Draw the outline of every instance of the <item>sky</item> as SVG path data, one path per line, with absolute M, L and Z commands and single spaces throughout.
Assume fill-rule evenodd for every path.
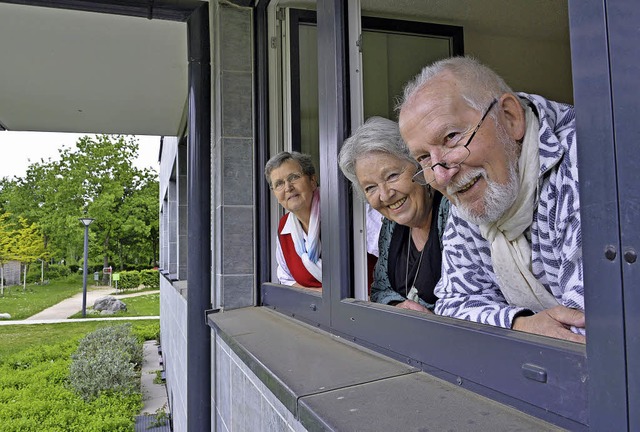
M 92 136 L 96 134 L 77 134 L 65 133 L 0 131 L 0 177 L 6 177 L 13 178 L 13 176 L 23 177 L 26 173 L 28 166 L 43 159 L 47 161 L 49 157 L 53 160 L 57 160 L 60 148 L 65 147 L 73 149 L 78 138 L 87 135 Z M 139 157 L 134 163 L 137 168 L 152 168 L 159 173 L 159 165 L 158 161 L 160 136 L 137 136 L 139 147 Z

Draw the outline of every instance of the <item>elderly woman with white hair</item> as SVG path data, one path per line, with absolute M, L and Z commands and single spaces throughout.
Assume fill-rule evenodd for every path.
M 421 167 L 411 156 L 402 139 L 396 122 L 380 117 L 371 117 L 352 136 L 345 141 L 339 155 L 339 164 L 343 173 L 351 182 L 355 191 L 366 199 L 370 205 L 384 216 L 379 236 L 379 258 L 374 271 L 374 280 L 371 287 L 371 301 L 429 313 L 433 310 L 436 300 L 434 289 L 440 278 L 442 249 L 441 237 L 448 214 L 449 203 L 441 194 L 430 187 L 418 184 L 411 179 Z
M 289 152 L 283 151 L 272 157 L 265 165 L 265 177 L 277 200 L 287 212 L 279 221 L 276 255 L 278 265 L 277 274 L 280 283 L 287 285 L 322 290 L 322 269 L 320 231 L 320 193 L 315 168 L 310 156 L 297 152 Z

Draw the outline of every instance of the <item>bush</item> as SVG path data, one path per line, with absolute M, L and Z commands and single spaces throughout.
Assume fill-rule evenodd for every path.
M 159 272 L 156 270 L 140 270 L 140 276 L 141 284 L 145 286 L 146 288 L 150 288 L 159 289 Z
M 69 268 L 63 265 L 51 264 L 45 270 L 45 279 L 52 279 L 69 276 L 71 272 Z
M 68 383 L 72 355 L 77 349 L 79 336 L 96 327 L 92 322 L 82 324 L 44 324 L 36 326 L 10 326 L 16 330 L 3 331 L 0 335 L 0 384 L 0 432 L 51 432 L 55 431 L 74 432 L 129 432 L 134 430 L 135 420 L 143 406 L 141 393 L 127 395 L 105 392 L 90 402 L 83 400 Z M 133 332 L 137 334 L 140 326 L 144 327 L 144 333 L 152 333 L 152 329 L 160 327 L 158 322 L 137 321 L 133 325 Z M 17 336 L 7 338 L 14 341 L 8 345 L 21 345 L 19 349 L 6 351 L 7 334 Z M 44 330 L 26 330 L 26 327 L 47 328 Z M 59 326 L 68 326 L 66 330 L 60 330 Z M 8 330 L 9 326 L 4 326 L 0 329 Z M 51 337 L 50 330 L 57 336 Z
M 84 337 L 80 342 L 77 350 L 72 356 L 69 380 L 72 387 L 85 401 L 90 401 L 105 393 L 109 394 L 116 392 L 127 395 L 131 395 L 139 392 L 139 377 L 137 371 L 142 362 L 142 349 L 137 338 L 131 333 L 131 324 L 126 324 L 100 328 Z
M 69 268 L 70 272 L 75 273 L 79 272 L 81 269 L 81 267 L 80 266 L 76 264 L 71 264 L 73 265 L 69 265 Z
M 124 271 L 119 273 L 120 275 L 120 279 L 118 282 L 118 289 L 131 289 L 138 288 L 141 283 L 141 277 L 140 272 L 136 271 Z

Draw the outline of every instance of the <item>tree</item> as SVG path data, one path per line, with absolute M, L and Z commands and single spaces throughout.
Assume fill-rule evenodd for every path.
M 114 256 L 120 257 L 121 265 L 123 259 L 142 259 L 146 262 L 154 262 L 157 256 L 152 245 L 158 242 L 158 193 L 157 174 L 149 169 L 140 170 L 132 165 L 138 153 L 138 142 L 134 137 L 98 135 L 92 138 L 86 135 L 78 140 L 75 149 L 66 148 L 60 149 L 58 161 L 42 161 L 30 165 L 24 178 L 0 181 L 0 207 L 31 222 L 37 222 L 43 233 L 45 246 L 56 259 L 66 258 L 68 262 L 76 262 L 82 257 L 84 229 L 77 219 L 85 215 L 96 219 L 91 227 L 90 257 L 102 256 L 103 266 L 107 267 Z
M 26 291 L 26 282 L 29 265 L 39 259 L 44 259 L 47 254 L 42 234 L 36 223 L 28 223 L 26 219 L 19 217 L 19 227 L 15 235 L 15 240 L 12 253 L 16 260 L 20 261 L 24 268 L 23 285 L 23 290 Z
M 15 248 L 15 238 L 14 227 L 9 218 L 9 213 L 1 213 L 0 216 L 0 295 L 4 297 L 4 264 L 14 259 L 13 251 Z

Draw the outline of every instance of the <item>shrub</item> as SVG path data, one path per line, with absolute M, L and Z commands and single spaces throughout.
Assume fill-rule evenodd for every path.
M 80 266 L 76 264 L 71 264 L 73 265 L 69 265 L 69 268 L 70 272 L 75 273 L 76 273 L 81 270 L 81 268 Z
M 140 343 L 149 340 L 156 340 L 158 343 L 160 340 L 160 326 L 158 321 L 157 321 L 144 324 L 139 322 L 133 329 L 132 332 L 137 338 Z
M 150 288 L 159 289 L 160 284 L 159 279 L 159 272 L 156 270 L 141 270 L 140 273 L 140 278 L 141 282 L 146 288 Z
M 98 329 L 84 337 L 80 342 L 77 350 L 72 356 L 69 380 L 71 385 L 81 397 L 87 401 L 91 401 L 103 393 L 111 393 L 116 392 L 127 395 L 131 395 L 139 392 L 139 377 L 136 369 L 142 364 L 142 349 L 137 338 L 131 333 L 131 324 L 127 324 L 105 327 Z
M 138 288 L 141 283 L 141 279 L 140 272 L 136 271 L 124 271 L 119 273 L 120 275 L 120 279 L 118 283 L 118 289 L 131 289 Z
M 63 265 L 51 264 L 45 271 L 45 278 L 50 279 L 54 279 L 60 277 L 64 277 L 69 276 L 71 272 L 69 268 Z

